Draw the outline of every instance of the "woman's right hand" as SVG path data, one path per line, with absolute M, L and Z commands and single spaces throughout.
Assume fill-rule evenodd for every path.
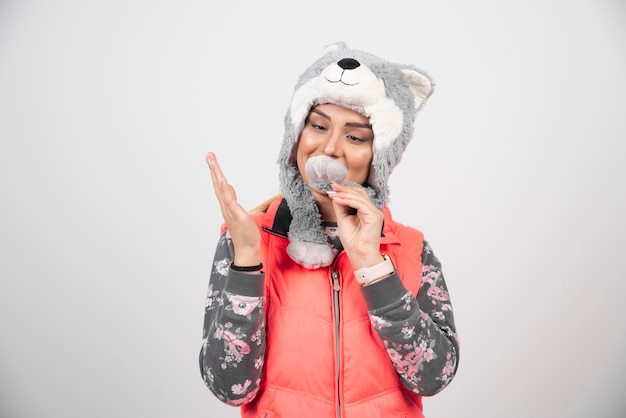
M 238 202 L 235 190 L 226 180 L 214 153 L 208 152 L 205 159 L 210 169 L 214 191 L 219 203 L 223 218 L 228 228 L 233 244 L 235 255 L 233 262 L 238 266 L 253 266 L 261 263 L 261 253 L 260 249 L 261 243 L 260 233 L 256 224 L 251 217 L 246 209 L 241 206 Z

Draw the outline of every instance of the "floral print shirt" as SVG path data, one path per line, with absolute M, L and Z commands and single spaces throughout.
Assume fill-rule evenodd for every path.
M 399 377 L 408 389 L 420 395 L 427 396 L 437 393 L 449 384 L 456 372 L 459 350 L 451 303 L 439 262 L 428 243 L 423 241 L 421 287 L 416 299 L 404 286 L 396 274 L 362 289 L 373 328 L 379 333 Z M 206 302 L 202 347 L 199 358 L 201 373 L 206 384 L 219 400 L 233 406 L 240 406 L 254 398 L 260 386 L 263 367 L 265 344 L 265 320 L 263 312 L 264 275 L 242 273 L 229 269 L 233 258 L 233 248 L 229 234 L 226 230 L 219 239 L 213 264 Z

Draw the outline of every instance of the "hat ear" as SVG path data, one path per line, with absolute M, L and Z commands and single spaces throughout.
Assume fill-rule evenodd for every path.
M 321 55 L 323 55 L 327 53 L 335 51 L 348 49 L 347 44 L 343 41 L 337 41 L 339 42 L 332 43 L 325 46 L 323 50 Z
M 432 94 L 433 90 L 433 84 L 430 79 L 425 75 L 415 70 L 411 69 L 405 69 L 401 70 L 406 77 L 409 83 L 409 86 L 415 97 L 415 107 L 418 111 L 422 105 L 427 98 Z

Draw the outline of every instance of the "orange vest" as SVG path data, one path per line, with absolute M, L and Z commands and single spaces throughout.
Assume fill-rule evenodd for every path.
M 242 417 L 322 418 L 329 417 L 354 418 L 385 417 L 423 417 L 421 397 L 409 391 L 399 379 L 383 344 L 370 322 L 366 305 L 360 292 L 360 286 L 354 277 L 351 263 L 344 252 L 340 253 L 330 267 L 309 270 L 292 261 L 286 253 L 288 238 L 276 232 L 275 217 L 282 198 L 277 198 L 265 213 L 253 215 L 262 232 L 263 263 L 266 274 L 265 284 L 266 346 L 264 371 L 260 390 L 254 400 L 241 408 Z M 389 211 L 385 207 L 381 252 L 390 256 L 406 288 L 416 295 L 420 285 L 421 269 L 422 233 L 393 221 Z

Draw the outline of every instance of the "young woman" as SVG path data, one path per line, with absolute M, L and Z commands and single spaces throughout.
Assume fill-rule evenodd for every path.
M 414 117 L 432 91 L 432 80 L 419 69 L 390 63 L 371 54 L 338 44 L 314 63 L 299 80 L 287 114 L 284 140 L 279 159 L 281 194 L 250 214 L 237 201 L 235 190 L 227 181 L 213 152 L 206 154 L 214 189 L 225 222 L 214 259 L 206 306 L 203 344 L 199 359 L 203 380 L 219 400 L 240 408 L 242 417 L 422 417 L 422 396 L 434 395 L 448 385 L 457 371 L 459 349 L 450 300 L 439 262 L 420 231 L 394 221 L 387 205 L 389 176 L 412 137 Z

